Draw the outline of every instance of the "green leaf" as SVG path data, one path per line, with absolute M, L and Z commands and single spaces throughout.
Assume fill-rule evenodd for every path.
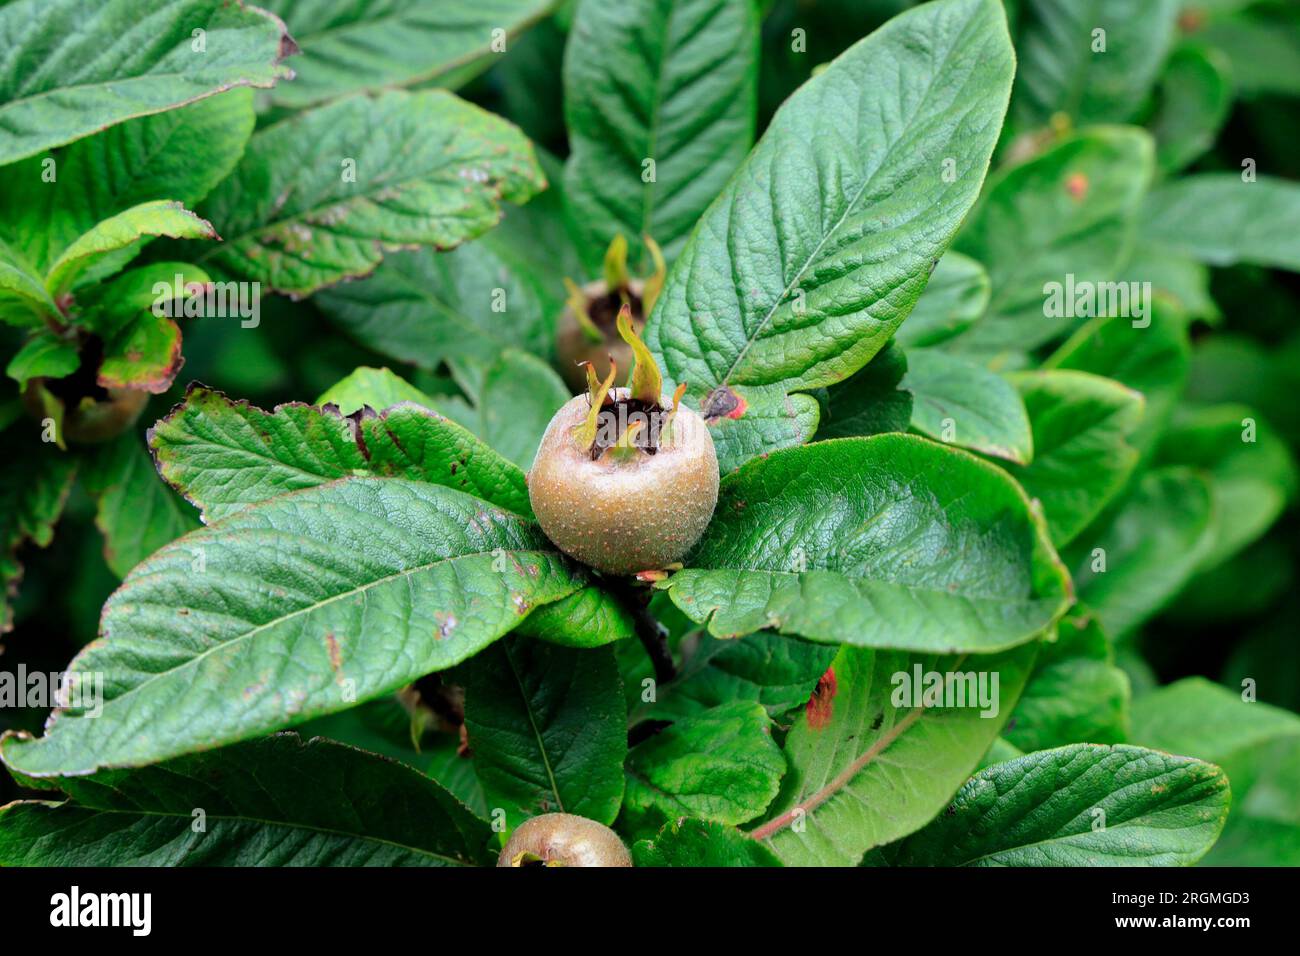
M 1295 495 L 1300 480 L 1293 457 L 1282 438 L 1250 408 L 1238 404 L 1180 408 L 1162 439 L 1157 456 L 1161 464 L 1186 465 L 1203 469 L 1211 478 L 1215 504 L 1213 543 L 1202 559 L 1200 570 L 1213 568 L 1241 550 L 1269 529 Z
M 1198 678 L 1188 678 L 1139 697 L 1134 701 L 1132 740 L 1175 753 L 1184 753 L 1221 765 L 1232 783 L 1233 809 L 1222 837 L 1205 861 L 1208 865 L 1249 866 L 1300 866 L 1300 810 L 1294 797 L 1300 784 L 1300 719 L 1294 713 L 1244 698 L 1243 694 Z M 1253 675 L 1261 686 L 1272 678 L 1267 674 Z
M 266 0 L 265 6 L 283 17 L 304 51 L 294 62 L 295 81 L 276 87 L 271 99 L 277 105 L 298 109 L 355 92 L 418 84 L 455 85 L 469 66 L 510 51 L 516 34 L 547 13 L 555 0 L 476 0 L 472 3 L 428 3 L 385 0 Z M 505 33 L 503 50 L 492 46 L 498 29 Z
M 47 290 L 36 268 L 0 237 L 0 321 L 16 326 L 40 326 L 46 317 L 59 316 L 59 309 Z
M 1179 0 L 1146 0 L 1140 4 L 1124 0 L 1030 0 L 1025 9 L 1018 41 L 1019 71 L 1010 114 L 1017 129 L 1043 126 L 1060 111 L 1077 125 L 1126 122 L 1140 109 L 1155 82 L 1173 40 Z
M 898 342 L 907 347 L 936 345 L 961 333 L 985 313 L 991 291 L 989 277 L 982 266 L 971 258 L 950 250 L 944 254 L 935 268 L 926 287 L 909 316 L 898 329 L 896 335 Z
M 915 429 L 931 438 L 1020 464 L 1027 464 L 1036 454 L 1025 405 L 1014 386 L 1001 376 L 961 356 L 933 349 L 914 349 L 908 353 L 908 370 L 902 385 L 914 395 L 911 423 Z
M 657 689 L 657 699 L 642 706 L 631 718 L 632 724 L 644 719 L 675 720 L 696 715 L 731 701 L 757 701 L 775 721 L 806 703 L 835 656 L 836 648 L 771 633 L 757 633 L 740 640 L 725 640 L 702 635 L 699 644 L 686 660 L 673 681 Z
M 9 866 L 413 866 L 492 865 L 491 829 L 438 784 L 398 762 L 320 738 L 304 742 L 295 733 L 278 735 L 207 754 L 185 756 L 153 768 L 102 771 L 91 776 L 61 778 L 56 785 L 71 798 L 68 802 L 18 801 L 0 809 L 0 861 Z M 0 754 L 5 756 L 21 741 L 8 737 Z M 196 832 L 196 811 L 202 811 L 205 828 Z
M 632 637 L 634 633 L 633 621 L 625 608 L 599 587 L 588 586 L 574 594 L 536 610 L 517 628 L 516 632 L 564 646 L 587 648 L 596 647 Z
M 654 838 L 636 842 L 631 851 L 637 867 L 775 867 L 781 865 L 779 860 L 764 847 L 748 838 L 737 830 L 721 824 L 688 818 L 682 818 L 665 825 Z
M 714 520 L 684 570 L 664 582 L 677 606 L 717 637 L 733 637 L 768 628 L 822 642 L 921 650 L 990 652 L 1029 641 L 1063 613 L 1069 601 L 1069 582 L 1046 536 L 1044 524 L 1018 486 L 999 469 L 968 454 L 913 436 L 889 434 L 862 439 L 841 439 L 783 451 L 748 465 L 723 482 Z
M 46 283 L 52 295 L 57 296 L 75 287 L 84 273 L 96 267 L 99 262 L 125 250 L 138 248 L 138 241 L 145 237 L 166 236 L 179 239 L 217 238 L 212 225 L 184 208 L 179 202 L 159 200 L 140 204 L 100 222 L 68 246 L 50 267 Z
M 167 110 L 238 86 L 268 87 L 293 73 L 280 59 L 297 51 L 282 22 L 258 8 L 216 0 L 148 0 L 144 10 L 138 0 L 108 0 L 88 6 L 81 0 L 16 0 L 0 7 L 0 38 L 9 54 L 0 70 L 0 166 L 70 142 L 126 120 Z M 196 29 L 203 29 L 204 51 L 194 49 Z
M 1033 429 L 1034 460 L 1028 465 L 1007 464 L 1007 469 L 1031 495 L 1042 503 L 1052 541 L 1061 548 L 1087 527 L 1114 497 L 1123 490 L 1138 460 L 1138 451 L 1127 442 L 1144 417 L 1143 395 L 1113 380 L 1079 371 L 1056 369 L 1017 373 L 1011 378 L 1024 400 Z
M 1300 239 L 1293 225 L 1300 217 L 1300 184 L 1264 175 L 1247 183 L 1239 173 L 1203 173 L 1187 176 L 1153 190 L 1142 207 L 1142 239 L 1218 267 L 1242 262 L 1300 272 Z
M 1300 19 L 1293 5 L 1285 3 L 1230 3 L 1221 5 L 1199 4 L 1187 11 L 1199 15 L 1194 40 L 1212 47 L 1226 56 L 1231 66 L 1231 77 L 1240 94 L 1250 97 L 1271 94 L 1295 96 L 1300 94 Z
M 1186 383 L 1191 352 L 1186 320 L 1173 308 L 1158 301 L 1152 304 L 1149 327 L 1135 327 L 1131 319 L 1124 317 L 1096 318 L 1085 324 L 1044 362 L 1044 369 L 1073 369 L 1112 379 L 1144 395 L 1145 414 L 1126 440 L 1144 456 L 1149 454 L 1166 426 Z
M 290 402 L 268 412 L 201 387 L 191 387 L 184 402 L 149 430 L 149 442 L 161 475 L 213 522 L 271 497 L 353 475 L 397 476 L 465 491 L 521 515 L 531 516 L 524 474 L 458 425 L 423 407 L 405 402 L 381 412 L 343 416 L 329 410 Z
M 465 687 L 465 724 L 474 767 L 485 791 L 489 807 L 505 809 L 507 826 L 512 829 L 534 815 L 557 811 L 575 814 L 610 825 L 617 817 L 624 791 L 623 766 L 627 745 L 622 685 L 612 648 L 572 649 L 526 639 L 508 638 L 476 656 L 457 672 Z
M 565 384 L 551 367 L 536 357 L 516 349 L 507 349 L 483 371 L 481 388 L 473 398 L 475 405 L 474 410 L 460 419 L 491 447 L 521 468 L 530 468 L 543 434 L 557 410 L 572 397 Z
M 755 421 L 727 390 L 749 397 L 749 410 L 779 410 L 789 394 L 832 384 L 856 372 L 883 348 L 922 292 L 932 269 L 978 195 L 1003 114 L 1014 65 L 1002 7 L 992 0 L 945 0 L 907 11 L 844 53 L 785 102 L 753 151 L 701 219 L 673 269 L 647 323 L 645 338 L 672 384 L 688 382 L 692 394 L 710 393 L 700 404 L 714 431 L 724 474 L 752 454 L 790 443 L 798 435 L 773 433 L 765 414 Z M 730 432 L 752 432 L 736 446 L 722 438 Z M 746 390 L 769 389 L 761 405 Z
M 734 470 L 748 461 L 774 450 L 799 446 L 812 439 L 818 428 L 820 407 L 816 397 L 800 393 L 788 394 L 782 385 L 769 386 L 719 387 L 703 396 L 699 411 L 709 425 L 722 475 Z M 692 386 L 685 397 L 690 400 L 698 393 Z
M 1097 128 L 1061 143 L 1031 161 L 1013 167 L 991 181 L 984 198 L 960 234 L 956 247 L 985 265 L 993 287 L 987 314 L 953 342 L 963 349 L 986 352 L 1031 350 L 1069 330 L 1074 323 L 1074 302 L 1062 301 L 1063 308 L 1053 308 L 1049 284 L 1092 283 L 1113 281 L 1132 244 L 1135 216 L 1154 171 L 1154 146 L 1149 134 L 1132 127 Z
M 367 406 L 376 410 L 383 410 L 404 402 L 411 402 L 434 411 L 437 405 L 432 398 L 387 368 L 359 367 L 322 393 L 314 404 L 320 406 L 331 404 L 337 406 L 341 414 L 349 416 Z
M 28 339 L 10 361 L 6 369 L 6 374 L 17 382 L 21 390 L 31 378 L 43 377 L 56 379 L 66 377 L 76 371 L 80 365 L 80 356 L 76 343 L 59 337 L 47 331 L 39 331 Z
M 17 592 L 23 569 L 18 557 L 18 550 L 29 541 L 42 549 L 49 545 L 72 484 L 76 460 L 53 444 L 39 441 L 40 431 L 34 423 L 5 432 L 7 459 L 0 467 L 0 635 L 12 628 L 12 610 L 9 601 Z
M 225 240 L 204 257 L 240 277 L 261 282 L 264 290 L 304 295 L 342 280 L 370 274 L 388 252 L 420 245 L 449 249 L 484 232 L 500 219 L 500 200 L 522 203 L 546 184 L 529 143 L 513 125 L 444 91 L 413 92 L 389 91 L 373 97 L 354 96 L 277 123 L 255 134 L 235 172 L 210 195 L 203 208 Z
M 1214 522 L 1213 490 L 1207 478 L 1188 468 L 1172 467 L 1153 470 L 1143 475 L 1133 489 L 1095 531 L 1076 539 L 1066 560 L 1075 568 L 1074 578 L 1080 600 L 1095 611 L 1105 631 L 1119 641 L 1168 603 L 1199 565 L 1213 542 Z
M 914 396 L 902 384 L 908 368 L 908 357 L 895 341 L 891 341 L 867 366 L 844 381 L 833 385 L 827 391 L 827 410 L 815 433 L 819 440 L 832 438 L 863 437 L 881 433 L 906 431 L 912 418 Z
M 1161 84 L 1159 105 L 1148 123 L 1157 144 L 1157 163 L 1165 174 L 1177 173 L 1212 147 L 1232 105 L 1232 87 L 1228 78 L 1230 67 L 1224 56 L 1213 49 L 1184 46 L 1174 52 L 1165 66 Z
M 891 864 L 906 866 L 1190 866 L 1206 854 L 1225 825 L 1231 796 L 1226 776 L 1218 767 L 1201 761 L 1137 747 L 1078 744 L 1028 755 L 981 770 L 959 791 L 946 812 L 925 828 L 882 853 Z
M 255 122 L 252 90 L 236 89 L 181 108 L 125 122 L 53 153 L 35 156 L 6 170 L 7 188 L 0 196 L 0 232 L 29 257 L 37 272 L 44 273 L 67 247 L 100 222 L 142 203 L 167 199 L 193 209 L 232 170 L 245 149 Z M 119 260 L 134 253 L 134 248 L 116 255 Z M 120 267 L 120 262 L 105 264 L 104 269 Z
M 833 665 L 834 679 L 820 705 L 799 716 L 786 739 L 785 752 L 791 768 L 780 795 L 764 823 L 750 832 L 767 846 L 787 865 L 856 866 L 868 849 L 900 838 L 924 825 L 941 810 L 992 743 L 1024 684 L 1038 646 L 1031 644 L 997 656 L 932 657 L 843 647 Z M 973 682 L 954 676 L 954 689 L 971 688 L 972 697 L 927 700 L 923 692 L 927 675 L 969 675 Z M 982 680 L 987 707 L 975 699 Z
M 483 238 L 446 253 L 428 249 L 390 255 L 365 281 L 343 284 L 323 292 L 314 299 L 335 324 L 361 343 L 393 359 L 431 370 L 447 359 L 472 359 L 488 365 L 497 359 L 505 348 L 517 348 L 544 355 L 553 348 L 554 326 L 544 308 L 542 295 L 527 273 L 519 270 Z M 494 228 L 489 236 L 508 226 Z
M 394 691 L 424 674 L 450 667 L 473 655 L 516 626 L 534 607 L 565 597 L 585 582 L 530 522 L 449 488 L 401 479 L 350 478 L 254 504 L 162 548 L 133 571 L 105 605 L 98 639 L 69 664 L 70 683 L 106 674 L 101 714 L 74 705 L 56 711 L 42 739 L 14 742 L 5 753 L 10 768 L 32 776 L 83 774 L 102 768 L 137 766 L 263 734 Z M 194 688 L 212 688 L 214 693 L 195 695 Z
M 751 0 L 627 0 L 621 3 L 584 3 L 577 6 L 564 57 L 564 107 L 572 152 L 565 169 L 565 196 L 591 271 L 616 234 L 629 239 L 632 262 L 648 269 L 650 262 L 639 238 L 647 233 L 659 243 L 670 263 L 677 257 L 696 222 L 748 153 L 754 137 L 757 102 L 758 14 Z
M 776 795 L 787 764 L 771 735 L 771 720 L 759 703 L 738 701 L 724 704 L 677 722 L 629 750 L 626 763 L 627 783 L 620 825 L 635 832 L 660 828 L 668 821 L 684 815 L 718 823 L 736 825 L 758 817 Z
M 104 555 L 109 568 L 119 577 L 123 577 L 137 564 L 164 545 L 200 526 L 194 511 L 159 478 L 149 454 L 136 433 L 128 431 L 111 442 L 97 447 L 89 454 L 88 466 L 82 476 L 86 491 L 96 499 L 96 523 L 104 537 Z
M 1115 665 L 1113 648 L 1094 616 L 1077 610 L 1059 624 L 1056 640 L 1043 642 L 1034 671 L 1003 734 L 1007 740 L 1022 751 L 1035 751 L 1081 741 L 1105 744 L 1123 742 L 1127 737 L 1130 687 L 1127 675 Z

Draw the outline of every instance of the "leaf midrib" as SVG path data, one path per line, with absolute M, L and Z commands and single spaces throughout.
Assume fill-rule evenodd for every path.
M 899 137 L 890 146 L 871 175 L 867 176 L 847 204 L 843 213 L 821 238 L 814 249 L 803 262 L 795 276 L 774 300 L 772 305 L 752 335 L 747 337 L 746 343 L 718 384 L 727 386 L 750 349 L 770 323 L 776 311 L 798 285 L 804 274 L 812 265 L 829 239 L 838 232 L 867 189 L 875 180 L 881 169 L 886 167 L 904 137 Z M 958 35 L 945 52 L 942 60 L 933 70 L 925 91 L 912 115 L 910 123 L 925 107 L 935 87 L 937 78 L 943 71 L 962 42 L 976 16 L 972 15 L 961 28 Z

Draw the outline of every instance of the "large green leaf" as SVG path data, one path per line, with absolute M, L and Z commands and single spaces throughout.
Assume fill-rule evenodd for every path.
M 758 16 L 753 0 L 627 0 L 613 4 L 592 0 L 578 5 L 564 57 L 564 105 L 571 150 L 565 173 L 565 192 L 581 250 L 593 275 L 609 242 L 620 232 L 631 241 L 633 261 L 649 266 L 640 238 L 647 233 L 659 243 L 670 261 L 676 258 L 692 228 L 748 152 L 754 137 L 757 94 Z
M 1141 421 L 1127 440 L 1144 455 L 1149 454 L 1167 423 L 1187 380 L 1190 352 L 1187 321 L 1176 309 L 1158 301 L 1152 305 L 1149 327 L 1135 327 L 1128 317 L 1097 318 L 1085 324 L 1044 362 L 1044 367 L 1079 370 L 1112 379 L 1142 394 L 1146 402 Z
M 905 346 L 926 346 L 938 344 L 964 331 L 985 312 L 991 292 L 989 278 L 982 266 L 973 259 L 953 251 L 947 251 L 937 264 L 924 291 L 904 323 L 897 330 L 897 340 Z
M 1158 165 L 1165 174 L 1175 173 L 1191 163 L 1211 147 L 1231 108 L 1233 91 L 1228 77 L 1230 68 L 1225 57 L 1213 49 L 1185 46 L 1175 51 L 1164 68 L 1158 107 L 1148 124 L 1156 140 Z
M 1013 385 L 1000 375 L 960 355 L 933 349 L 913 349 L 907 353 L 907 373 L 901 385 L 913 394 L 912 427 L 929 437 L 1023 465 L 1035 458 L 1035 448 L 1025 403 Z
M 509 347 L 495 361 L 479 369 L 478 383 L 471 395 L 472 407 L 464 406 L 458 411 L 450 401 L 442 407 L 507 459 L 524 469 L 530 468 L 545 430 L 560 407 L 572 397 L 564 382 L 550 366 L 535 356 Z
M 981 262 L 989 272 L 993 290 L 987 314 L 954 342 L 967 349 L 986 352 L 1028 350 L 1054 339 L 1075 323 L 1071 301 L 1062 310 L 1049 309 L 1048 283 L 1090 283 L 1114 281 L 1132 243 L 1135 216 L 1154 171 L 1154 146 L 1149 134 L 1132 127 L 1097 128 L 1061 143 L 1035 159 L 1007 170 L 990 183 L 987 193 L 958 238 L 956 248 Z
M 1138 460 L 1138 451 L 1127 442 L 1144 416 L 1143 395 L 1115 381 L 1077 370 L 1041 370 L 1014 374 L 1013 381 L 1023 397 L 1033 429 L 1034 460 L 1027 465 L 1007 464 L 1007 469 L 1028 492 L 1042 503 L 1052 540 L 1059 547 L 1065 547 L 1124 488 Z
M 1272 177 L 1260 177 L 1248 183 L 1237 173 L 1202 173 L 1178 179 L 1153 191 L 1142 207 L 1142 238 L 1212 265 L 1227 266 L 1242 262 L 1300 272 L 1300 239 L 1293 225 L 1300 219 L 1300 184 Z
M 934 657 L 843 647 L 833 664 L 834 678 L 819 704 L 797 719 L 784 745 L 790 771 L 767 821 L 750 832 L 788 865 L 856 865 L 867 850 L 911 833 L 936 816 L 966 779 L 999 732 L 1023 686 L 1037 650 L 1032 644 L 995 656 Z M 927 674 L 950 675 L 970 675 L 978 688 L 981 678 L 989 707 L 982 707 L 969 681 L 959 684 L 973 691 L 970 697 L 932 700 L 928 705 L 922 691 Z
M 379 412 L 343 416 L 331 410 L 291 402 L 268 412 L 244 402 L 233 402 L 212 389 L 191 387 L 184 402 L 149 430 L 149 442 L 162 476 L 204 512 L 208 520 L 219 520 L 245 507 L 286 492 L 320 485 L 351 475 L 397 476 L 465 491 L 524 516 L 532 516 L 523 473 L 454 422 L 409 401 Z
M 626 764 L 627 782 L 621 825 L 635 832 L 654 830 L 683 815 L 735 826 L 759 816 L 777 794 L 779 782 L 787 764 L 771 735 L 772 722 L 758 702 L 737 701 L 720 705 L 675 723 L 628 751 Z
M 367 406 L 375 410 L 382 410 L 404 402 L 410 402 L 436 411 L 436 400 L 387 368 L 364 367 L 359 367 L 337 382 L 320 395 L 314 404 L 318 406 L 335 405 L 341 414 L 349 416 Z
M 392 691 L 421 676 L 459 663 L 515 627 L 533 608 L 575 593 L 585 581 L 531 523 L 480 500 L 444 487 L 401 479 L 349 478 L 252 505 L 164 547 L 135 569 L 105 605 L 99 638 L 69 664 L 70 683 L 104 675 L 103 711 L 97 717 L 85 698 L 57 711 L 42 739 L 11 742 L 5 757 L 12 769 L 35 776 L 81 774 L 104 768 L 137 766 L 267 733 Z
M 1113 648 L 1094 616 L 1077 610 L 1059 624 L 1055 641 L 1043 641 L 1034 671 L 1003 734 L 1007 741 L 1026 753 L 1082 741 L 1104 744 L 1123 742 L 1127 738 L 1130 688 L 1128 676 L 1115 665 Z
M 779 452 L 746 466 L 724 481 L 713 522 L 687 565 L 665 583 L 676 605 L 718 637 L 734 637 L 769 627 L 817 641 L 932 651 L 992 651 L 1029 641 L 1062 614 L 1069 601 L 1069 581 L 1047 538 L 1041 517 L 1005 472 L 966 453 L 913 436 L 886 434 L 870 438 L 834 440 Z
M 485 791 L 489 807 L 504 809 L 506 825 L 512 829 L 532 816 L 555 811 L 571 813 L 609 824 L 616 819 L 624 792 L 623 763 L 627 750 L 623 689 L 612 648 L 572 649 L 526 639 L 508 638 L 468 661 L 457 673 L 465 688 L 465 724 L 474 767 Z
M 881 852 L 891 864 L 907 866 L 1163 866 L 1194 864 L 1212 847 L 1227 819 L 1231 794 L 1225 774 L 1211 763 L 1137 747 L 1078 744 L 1030 754 L 980 770 L 958 793 L 947 810 L 924 829 Z
M 26 341 L 20 350 L 12 357 L 6 368 L 6 374 L 17 382 L 20 389 L 24 387 L 30 379 L 39 377 L 62 378 L 75 372 L 80 365 L 80 355 L 76 341 L 64 338 L 46 330 L 40 330 Z
M 1018 130 L 1045 125 L 1056 113 L 1063 113 L 1077 125 L 1128 122 L 1141 107 L 1156 80 L 1174 36 L 1174 23 L 1180 0 L 1031 0 L 1026 4 L 1017 45 L 1019 68 L 1010 117 Z
M 82 0 L 18 0 L 0 6 L 0 45 L 7 53 L 0 67 L 0 166 L 78 139 L 128 119 L 167 110 L 238 86 L 268 87 L 293 73 L 280 59 L 297 51 L 282 22 L 258 8 L 222 0 L 106 0 L 88 5 Z
M 1189 678 L 1141 696 L 1134 701 L 1132 739 L 1139 743 L 1212 761 L 1222 766 L 1232 784 L 1233 810 L 1221 839 L 1206 860 L 1208 864 L 1248 866 L 1300 866 L 1300 807 L 1295 798 L 1300 782 L 1300 716 L 1261 702 L 1243 700 L 1243 695 L 1200 678 Z M 1261 687 L 1274 678 L 1265 672 L 1251 676 Z
M 393 359 L 431 370 L 447 359 L 470 359 L 485 363 L 493 362 L 505 348 L 517 348 L 544 355 L 553 348 L 554 326 L 543 307 L 541 293 L 528 274 L 515 268 L 483 238 L 446 253 L 431 248 L 391 255 L 365 281 L 343 284 L 324 291 L 314 299 L 333 322 L 361 343 Z M 551 276 L 558 286 L 562 277 Z
M 301 46 L 303 55 L 294 61 L 295 82 L 280 85 L 271 96 L 275 104 L 300 108 L 355 92 L 418 84 L 454 85 L 470 65 L 508 51 L 515 34 L 549 11 L 555 0 L 442 0 L 432 3 L 422 0 L 266 0 L 264 5 L 281 16 Z M 491 45 L 499 38 L 506 47 L 498 49 Z
M 906 12 L 851 48 L 786 101 L 749 157 L 703 216 L 678 260 L 647 323 L 646 339 L 672 382 L 688 382 L 693 394 L 709 393 L 700 405 L 718 436 L 720 465 L 725 473 L 751 455 L 796 441 L 795 434 L 773 432 L 768 417 L 784 403 L 811 399 L 792 394 L 846 379 L 883 348 L 925 287 L 927 278 L 978 194 L 1004 112 L 1014 61 L 1001 5 L 993 0 L 943 0 Z M 748 434 L 738 443 L 722 440 L 732 431 Z
M 769 850 L 729 826 L 685 817 L 668 823 L 651 839 L 639 841 L 631 848 L 635 864 L 642 867 L 720 867 L 751 866 L 772 867 L 782 865 Z
M 104 556 L 109 567 L 119 578 L 157 549 L 199 526 L 196 513 L 160 479 L 137 432 L 128 431 L 111 442 L 94 448 L 82 478 L 86 490 L 96 498 L 96 523 L 104 537 Z
M 41 548 L 49 545 L 72 484 L 75 468 L 74 458 L 54 444 L 39 441 L 40 429 L 33 423 L 26 423 L 23 427 L 6 430 L 7 459 L 0 467 L 0 635 L 12 627 L 12 611 L 8 602 L 16 592 L 22 576 L 22 565 L 18 559 L 18 550 L 29 541 Z
M 1069 554 L 1080 599 L 1096 612 L 1106 632 L 1118 640 L 1127 635 L 1172 599 L 1208 553 L 1214 538 L 1214 498 L 1208 478 L 1184 466 L 1155 469 L 1141 476 L 1130 493 L 1100 522 L 1101 526 L 1076 539 Z
M 491 865 L 491 828 L 435 782 L 400 763 L 321 738 L 303 742 L 295 733 L 279 735 L 201 755 L 189 755 L 150 768 L 102 771 L 87 777 L 67 777 L 54 782 L 70 801 L 22 800 L 0 809 L 0 864 L 34 866 L 410 866 Z M 0 750 L 1 757 L 20 742 L 9 737 Z
M 301 295 L 372 271 L 389 251 L 416 246 L 453 247 L 484 232 L 501 218 L 500 201 L 524 202 L 545 183 L 530 145 L 515 126 L 445 91 L 413 92 L 393 91 L 341 100 L 273 125 L 255 134 L 234 173 L 211 194 L 202 209 L 225 240 L 205 257 L 241 278 L 260 281 L 264 289 Z

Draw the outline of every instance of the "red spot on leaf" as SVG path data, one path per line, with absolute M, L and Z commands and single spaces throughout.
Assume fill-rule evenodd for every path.
M 1065 184 L 1066 190 L 1075 201 L 1082 201 L 1085 197 L 1089 188 L 1089 179 L 1085 174 L 1077 172 L 1068 176 Z
M 837 692 L 837 680 L 832 666 L 821 676 L 806 705 L 806 712 L 809 728 L 815 730 L 820 730 L 827 726 L 831 719 L 833 711 L 833 700 Z

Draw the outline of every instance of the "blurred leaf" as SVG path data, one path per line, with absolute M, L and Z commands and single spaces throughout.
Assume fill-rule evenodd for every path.
M 991 292 L 989 278 L 983 267 L 971 258 L 950 250 L 944 254 L 932 273 L 928 284 L 908 317 L 896 332 L 896 340 L 906 347 L 935 345 L 961 333 L 985 313 Z
M 1115 280 L 1132 244 L 1136 212 L 1154 171 L 1154 146 L 1148 134 L 1134 127 L 1097 128 L 1061 143 L 1034 159 L 1009 169 L 990 181 L 984 199 L 967 221 L 955 244 L 957 249 L 981 262 L 988 271 L 993 292 L 987 314 L 952 342 L 955 348 L 979 352 L 1027 351 L 1053 340 L 1076 324 L 1074 302 L 1063 302 L 1064 309 L 1049 310 L 1048 283 L 1097 283 Z
M 1166 174 L 1176 173 L 1210 149 L 1229 113 L 1232 101 L 1232 89 L 1228 76 L 1229 64 L 1217 50 L 1185 46 L 1175 51 L 1166 64 L 1161 81 L 1159 105 L 1148 123 L 1157 145 L 1158 167 Z
M 199 526 L 197 515 L 160 477 L 147 450 L 135 430 L 129 430 L 111 442 L 96 447 L 90 455 L 83 477 L 85 488 L 96 500 L 96 523 L 104 537 L 104 556 L 109 567 L 119 578 L 159 548 Z
M 1300 218 L 1300 184 L 1264 176 L 1245 183 L 1239 173 L 1203 173 L 1190 175 L 1154 189 L 1142 207 L 1142 239 L 1197 259 L 1211 265 L 1224 266 L 1245 262 L 1300 272 L 1300 236 L 1293 226 Z
M 297 109 L 356 92 L 417 84 L 454 85 L 462 79 L 466 67 L 510 50 L 515 36 L 549 11 L 555 0 L 439 0 L 438 4 L 411 0 L 264 0 L 264 5 L 284 19 L 304 53 L 293 61 L 295 81 L 278 86 L 272 94 L 273 103 Z
M 1036 665 L 1003 734 L 1008 742 L 1026 753 L 1083 741 L 1101 744 L 1124 742 L 1128 732 L 1130 687 L 1127 675 L 1115 665 L 1113 648 L 1096 618 L 1084 611 L 1075 611 L 1059 623 L 1056 641 L 1043 641 Z
M 1138 460 L 1138 451 L 1128 442 L 1145 415 L 1143 395 L 1113 380 L 1080 371 L 1055 369 L 1016 373 L 1011 379 L 1022 395 L 1033 430 L 1034 461 L 1025 466 L 1009 463 L 1004 466 L 1023 486 L 1028 494 L 1041 501 L 1053 543 L 1063 548 L 1090 523 L 1126 485 Z
M 618 4 L 589 2 L 578 5 L 564 57 L 564 105 L 571 150 L 565 173 L 565 193 L 588 272 L 594 275 L 606 248 L 618 233 L 629 239 L 633 267 L 649 268 L 650 262 L 640 238 L 647 233 L 658 242 L 670 262 L 676 259 L 693 227 L 749 151 L 754 135 L 757 91 L 758 18 L 752 0 L 624 0 Z
M 11 359 L 6 369 L 6 374 L 18 383 L 19 388 L 23 388 L 30 379 L 39 377 L 64 378 L 79 369 L 81 358 L 75 342 L 61 338 L 43 329 L 34 334 Z
M 1024 401 L 1014 386 L 1001 376 L 966 358 L 934 349 L 913 349 L 907 355 L 908 368 L 901 387 L 913 393 L 912 427 L 931 438 L 1020 464 L 1027 464 L 1036 454 Z
M 1173 40 L 1178 0 L 1026 0 L 1017 43 L 1019 67 L 1010 116 L 1017 131 L 1046 125 L 1056 113 L 1063 113 L 1077 126 L 1105 123 L 1120 123 L 1133 119 L 1154 84 Z
M 1161 749 L 1214 761 L 1227 773 L 1233 791 L 1233 809 L 1220 840 L 1205 861 L 1208 865 L 1247 866 L 1300 866 L 1300 806 L 1294 798 L 1300 783 L 1300 716 L 1262 703 L 1245 701 L 1239 693 L 1198 678 L 1187 678 L 1134 700 L 1132 740 Z M 1269 675 L 1259 673 L 1251 678 L 1265 684 Z
M 908 358 L 893 340 L 864 367 L 847 379 L 831 386 L 827 391 L 827 410 L 817 428 L 817 440 L 848 437 L 863 437 L 886 432 L 902 432 L 908 429 L 912 416 L 914 397 L 902 384 L 908 368 Z

